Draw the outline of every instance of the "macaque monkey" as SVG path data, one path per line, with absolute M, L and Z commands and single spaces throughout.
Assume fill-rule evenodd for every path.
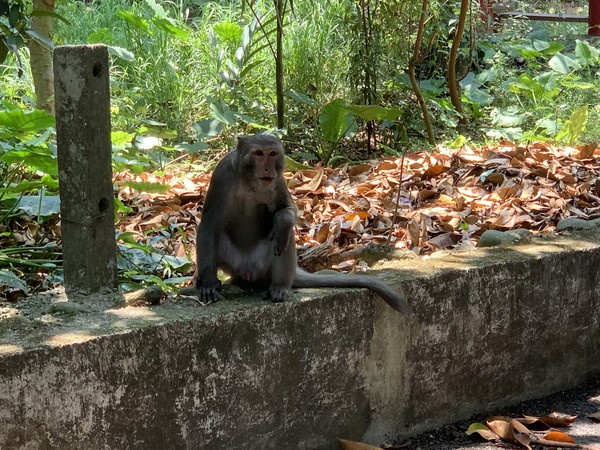
M 221 284 L 217 276 L 218 268 L 230 275 L 232 283 L 243 287 L 262 288 L 267 289 L 267 297 L 274 302 L 280 302 L 289 298 L 292 288 L 327 287 L 358 287 L 372 289 L 394 309 L 406 314 L 411 312 L 410 306 L 399 294 L 384 282 L 372 276 L 339 274 L 312 274 L 304 271 L 297 266 L 294 231 L 297 215 L 297 211 L 283 176 L 284 164 L 284 149 L 280 140 L 271 136 L 256 135 L 239 137 L 236 149 L 221 160 L 214 171 L 205 200 L 201 222 L 197 229 L 197 275 L 195 281 L 195 292 L 203 303 L 213 301 Z

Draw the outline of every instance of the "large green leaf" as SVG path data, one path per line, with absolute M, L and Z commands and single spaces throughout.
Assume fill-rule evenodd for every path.
M 60 213 L 60 200 L 58 195 L 48 195 L 40 197 L 39 195 L 32 195 L 30 196 L 24 196 L 20 197 L 17 203 L 17 209 L 22 211 L 31 216 L 35 216 L 48 217 Z
M 14 134 L 18 134 L 26 132 L 36 132 L 44 130 L 55 125 L 55 120 L 54 116 L 49 114 L 42 110 L 26 111 L 19 109 L 12 109 L 14 110 L 0 112 L 0 126 L 4 127 Z
M 132 142 L 135 136 L 134 134 L 128 133 L 120 130 L 116 130 L 111 132 L 111 141 L 113 146 L 122 147 Z
M 216 119 L 203 119 L 205 120 L 198 121 L 192 124 L 191 128 L 197 132 L 197 139 L 204 139 L 217 136 L 222 132 L 223 128 L 223 121 Z
M 318 102 L 317 102 L 309 97 L 296 91 L 292 89 L 290 89 L 286 91 L 286 95 L 298 102 L 312 107 L 318 106 Z
M 524 123 L 527 117 L 527 115 L 523 112 L 516 106 L 511 106 L 505 109 L 497 108 L 491 111 L 492 124 L 496 126 L 505 127 L 514 127 L 520 125 Z
M 548 63 L 551 69 L 561 74 L 567 74 L 576 69 L 582 68 L 581 67 L 578 62 L 567 56 L 560 53 L 556 53 L 549 61 Z
M 70 26 L 72 25 L 65 17 L 57 13 L 52 11 L 38 10 L 34 10 L 31 12 L 31 16 L 46 17 L 51 17 L 55 19 L 59 20 Z
M 121 10 L 117 10 L 116 15 L 123 19 L 128 24 L 132 27 L 145 32 L 149 34 L 149 24 L 147 20 L 142 17 L 135 14 L 129 11 Z
M 586 66 L 594 66 L 599 63 L 600 55 L 600 50 L 592 46 L 586 41 L 577 40 L 575 53 L 578 61 L 582 64 Z
M 151 20 L 158 28 L 165 32 L 182 40 L 188 39 L 189 35 L 187 30 L 175 24 L 173 20 L 169 18 L 163 18 L 155 17 Z
M 323 140 L 334 143 L 356 131 L 357 127 L 356 121 L 353 115 L 348 110 L 343 100 L 341 99 L 336 99 L 324 106 L 320 115 L 319 122 Z
M 26 283 L 16 276 L 12 271 L 0 269 L 0 287 L 4 287 L 6 286 L 12 289 L 18 289 L 27 292 L 28 290 Z M 1 254 L 0 257 L 1 260 Z
M 8 164 L 17 164 L 24 163 L 24 164 L 49 175 L 58 176 L 58 167 L 56 158 L 51 155 L 39 152 L 24 150 L 11 150 L 2 156 L 0 159 Z
M 109 53 L 125 61 L 130 62 L 135 61 L 135 57 L 133 53 L 126 49 L 121 47 L 115 46 L 108 46 L 108 49 Z
M 215 100 L 210 104 L 210 108 L 212 113 L 215 118 L 227 125 L 234 125 L 236 122 L 236 118 L 233 112 L 227 104 L 219 100 Z
M 23 181 L 0 188 L 0 194 L 4 193 L 9 194 L 16 194 L 29 193 L 37 190 L 43 188 L 54 192 L 58 192 L 58 180 L 48 175 L 44 175 L 41 179 L 35 180 Z
M 585 130 L 588 119 L 588 109 L 587 105 L 583 105 L 572 113 L 571 118 L 567 120 L 560 131 L 557 135 L 557 140 L 561 141 L 566 140 L 567 144 L 571 145 L 581 138 Z
M 212 28 L 214 33 L 223 41 L 232 43 L 236 44 L 240 42 L 242 38 L 243 31 L 242 27 L 235 23 L 229 22 L 223 22 L 215 24 Z
M 368 121 L 381 121 L 385 120 L 394 121 L 398 120 L 402 114 L 402 110 L 398 108 L 384 107 L 377 105 L 348 105 L 346 108 L 356 116 Z

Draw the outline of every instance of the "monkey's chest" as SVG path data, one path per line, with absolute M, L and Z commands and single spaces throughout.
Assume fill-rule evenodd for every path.
M 262 241 L 268 238 L 273 226 L 274 216 L 274 212 L 270 211 L 267 205 L 263 204 L 248 205 L 242 203 L 228 222 L 225 231 L 231 241 L 236 245 L 243 249 L 251 249 Z

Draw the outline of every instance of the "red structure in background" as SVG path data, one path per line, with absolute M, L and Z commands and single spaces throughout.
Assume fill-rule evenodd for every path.
M 498 17 L 495 16 L 493 6 L 496 0 L 479 0 L 479 5 L 482 17 L 487 26 L 488 31 L 492 31 L 495 19 L 500 19 L 504 16 L 515 17 L 513 18 L 524 17 L 532 20 L 555 21 L 581 22 L 585 21 L 585 16 L 566 15 L 558 14 L 525 14 L 514 11 L 501 13 Z M 589 0 L 588 27 L 588 35 L 595 36 L 600 36 L 600 0 Z
M 600 0 L 589 0 L 589 11 L 588 22 L 589 26 L 588 31 L 588 35 L 600 36 Z
M 495 0 L 479 0 L 479 5 L 482 19 L 486 25 L 487 31 L 493 31 L 493 24 L 495 19 L 494 14 L 493 5 Z

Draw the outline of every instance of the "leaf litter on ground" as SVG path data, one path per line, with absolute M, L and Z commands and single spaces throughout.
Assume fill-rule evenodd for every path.
M 554 412 L 546 416 L 541 417 L 525 416 L 517 418 L 498 416 L 489 418 L 483 423 L 476 422 L 471 424 L 466 431 L 467 435 L 478 435 L 488 441 L 495 441 L 513 445 L 517 448 L 524 448 L 532 450 L 532 445 L 540 445 L 546 448 L 569 448 L 587 450 L 600 450 L 600 444 L 579 444 L 568 434 L 557 429 L 571 426 L 578 417 Z
M 336 168 L 319 166 L 284 174 L 298 210 L 297 242 L 301 266 L 311 270 L 320 270 L 319 261 L 329 261 L 334 268 L 352 270 L 362 258 L 364 247 L 383 245 L 415 255 L 427 255 L 440 250 L 469 250 L 475 248 L 483 231 L 525 229 L 535 234 L 552 233 L 560 219 L 568 217 L 588 219 L 600 216 L 600 148 L 595 144 L 562 148 L 543 141 L 525 145 L 503 141 L 498 144 L 479 147 L 464 146 L 457 150 L 439 146 L 435 152 L 415 151 L 400 157 L 389 157 L 381 160 Z M 119 199 L 134 210 L 120 221 L 121 231 L 134 231 L 144 235 L 165 227 L 180 230 L 172 246 L 180 254 L 193 254 L 194 229 L 201 216 L 202 203 L 210 178 L 209 171 L 178 176 L 175 172 L 164 175 L 118 173 L 115 178 L 120 187 Z M 135 187 L 154 183 L 171 186 L 166 192 L 139 192 Z

